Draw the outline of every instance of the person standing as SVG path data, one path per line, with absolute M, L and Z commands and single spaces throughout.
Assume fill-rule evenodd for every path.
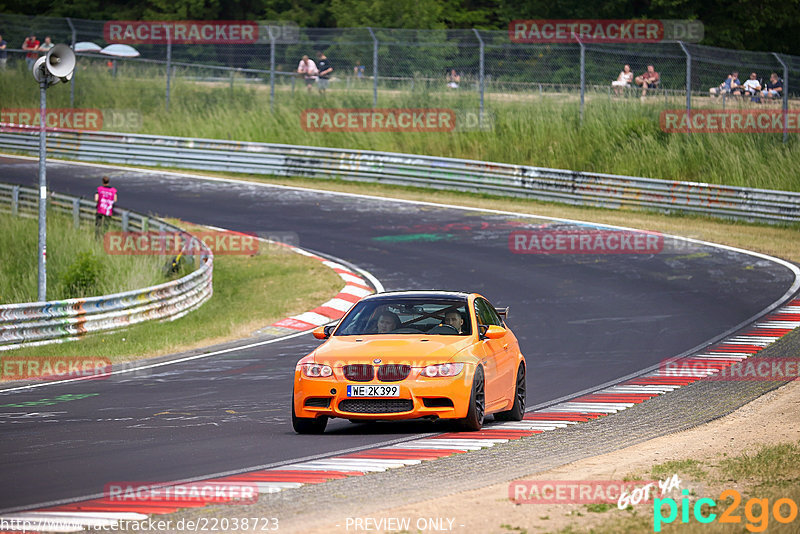
M 38 51 L 43 52 L 46 54 L 48 51 L 54 47 L 54 45 L 51 40 L 50 36 L 46 36 L 44 42 L 38 47 Z
M 0 70 L 5 70 L 7 63 L 7 43 L 0 34 Z
M 29 51 L 26 55 L 26 61 L 28 69 L 31 70 L 34 64 L 39 57 L 37 52 L 41 42 L 37 40 L 35 35 L 31 34 L 30 36 L 26 38 L 22 46 L 23 50 Z
M 103 185 L 98 187 L 95 196 L 96 208 L 95 235 L 98 236 L 107 225 L 107 221 L 113 214 L 114 205 L 117 201 L 117 192 L 116 188 L 110 186 L 110 180 L 108 176 L 103 176 L 102 181 Z
M 297 72 L 303 75 L 309 93 L 312 91 L 312 87 L 318 77 L 319 72 L 315 63 L 305 54 L 298 65 Z
M 319 79 L 317 83 L 320 93 L 324 93 L 328 86 L 330 73 L 334 70 L 325 54 L 321 51 L 317 52 L 317 67 L 319 71 Z

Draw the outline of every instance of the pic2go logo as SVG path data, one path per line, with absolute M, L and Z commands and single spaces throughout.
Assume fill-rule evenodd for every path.
M 769 523 L 770 511 L 777 522 L 784 524 L 792 523 L 798 517 L 798 506 L 792 499 L 786 498 L 777 499 L 773 504 L 771 510 L 769 499 L 750 498 L 745 505 L 744 512 L 747 523 L 744 527 L 751 532 L 762 532 L 766 530 Z M 717 519 L 717 514 L 711 513 L 709 509 L 717 506 L 716 502 L 709 498 L 698 499 L 692 507 L 687 496 L 689 492 L 684 489 L 681 493 L 685 496 L 681 499 L 680 510 L 682 523 L 690 523 L 690 508 L 697 522 L 705 524 L 715 522 L 741 524 L 741 515 L 734 515 L 742 500 L 741 494 L 735 490 L 726 490 L 721 493 L 719 499 L 721 501 L 731 498 L 733 501 Z M 663 524 L 671 524 L 678 518 L 679 506 L 673 498 L 655 498 L 653 502 L 654 513 L 653 522 L 654 532 L 661 532 Z M 664 510 L 665 504 L 668 509 L 668 515 L 664 517 Z M 704 505 L 708 507 L 704 515 Z M 788 511 L 786 515 L 782 513 Z

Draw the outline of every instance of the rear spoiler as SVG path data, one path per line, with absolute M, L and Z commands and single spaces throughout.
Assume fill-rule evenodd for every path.
M 508 317 L 509 307 L 504 307 L 500 308 L 495 308 L 495 309 L 497 313 L 503 320 L 507 320 Z

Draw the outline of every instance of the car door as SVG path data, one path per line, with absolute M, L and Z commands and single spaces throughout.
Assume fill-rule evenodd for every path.
M 498 339 L 484 339 L 480 341 L 484 350 L 484 358 L 482 362 L 484 369 L 485 381 L 486 410 L 490 411 L 504 407 L 507 402 L 508 390 L 507 384 L 508 350 L 508 335 Z M 475 311 L 479 327 L 493 325 L 503 326 L 502 322 L 492 306 L 485 299 L 475 298 Z

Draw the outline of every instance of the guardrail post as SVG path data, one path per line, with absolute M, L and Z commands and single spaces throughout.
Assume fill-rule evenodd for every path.
M 275 38 L 273 32 L 272 26 L 268 25 L 267 27 L 270 39 L 270 112 L 273 112 L 274 108 L 275 80 Z M 294 91 L 294 83 L 292 88 Z
M 130 214 L 128 211 L 122 211 L 122 216 L 121 220 L 122 230 L 124 232 L 128 232 L 129 230 Z
M 80 227 L 80 199 L 76 198 L 72 200 L 73 225 L 76 230 Z
M 71 30 L 71 48 L 74 50 L 77 38 L 75 28 L 70 18 L 66 16 L 66 20 Z M 72 76 L 70 80 L 70 108 L 74 108 L 75 77 L 75 71 L 73 70 Z
M 170 90 L 171 68 L 172 45 L 171 41 L 169 24 L 165 25 L 167 41 L 166 60 L 166 99 L 165 101 L 166 111 L 169 112 L 170 98 Z
M 783 85 L 782 96 L 783 132 L 783 143 L 786 144 L 788 140 L 788 69 L 786 63 L 782 60 L 778 54 L 773 52 L 773 55 L 783 67 Z
M 484 76 L 485 48 L 483 39 L 482 39 L 478 30 L 474 28 L 472 28 L 479 42 L 479 87 L 480 97 L 479 120 L 479 128 L 482 129 L 482 121 L 484 113 Z
M 14 216 L 18 215 L 19 209 L 19 198 L 20 186 L 12 186 L 12 215 Z
M 147 232 L 149 228 L 149 218 L 145 217 L 143 217 L 141 221 L 141 224 L 142 232 Z
M 378 41 L 371 27 L 367 27 L 367 31 L 368 30 L 373 40 L 373 108 L 377 108 L 378 96 Z
M 686 56 L 686 107 L 687 129 L 687 135 L 690 135 L 691 127 L 691 62 L 692 58 L 690 53 L 682 41 L 678 41 Z

